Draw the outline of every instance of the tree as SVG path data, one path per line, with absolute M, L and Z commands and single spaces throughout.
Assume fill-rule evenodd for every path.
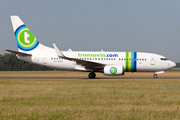
M 42 66 L 41 66 L 33 64 L 17 59 L 16 55 L 12 54 L 9 54 L 5 53 L 4 55 L 0 55 L 0 71 L 40 71 L 53 70 Z

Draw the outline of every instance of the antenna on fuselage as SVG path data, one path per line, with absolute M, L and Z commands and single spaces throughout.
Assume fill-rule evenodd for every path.
M 70 48 L 66 51 L 71 52 L 72 52 L 72 48 L 71 50 Z

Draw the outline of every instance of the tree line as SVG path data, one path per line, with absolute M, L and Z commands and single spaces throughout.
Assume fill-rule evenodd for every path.
M 29 63 L 18 59 L 15 54 L 4 53 L 6 54 L 2 55 L 0 53 L 0 71 L 42 71 L 53 70 L 42 66 L 41 66 Z
M 5 55 L 0 54 L 0 71 L 47 71 L 52 70 L 52 69 L 37 65 L 33 64 L 17 59 L 16 55 L 7 53 L 3 54 Z M 176 68 L 180 68 L 180 62 L 178 63 L 176 63 Z
M 176 63 L 176 67 L 174 68 L 180 68 L 180 62 L 178 63 Z

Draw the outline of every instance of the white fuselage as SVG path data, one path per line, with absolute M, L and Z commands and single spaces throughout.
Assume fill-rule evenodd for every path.
M 83 51 L 62 51 L 57 47 L 55 43 L 53 43 L 54 49 L 43 45 L 38 40 L 27 27 L 19 17 L 20 16 L 11 16 L 11 19 L 14 32 L 18 48 L 18 51 L 9 50 L 5 50 L 7 51 L 17 55 L 18 58 L 25 61 L 39 65 L 48 67 L 53 69 L 73 71 L 83 71 L 90 72 L 89 77 L 90 78 L 95 78 L 96 76 L 95 72 L 101 72 L 105 74 L 106 75 L 124 75 L 124 72 L 155 72 L 154 78 L 157 78 L 157 73 L 163 73 L 164 70 L 172 69 L 175 65 L 175 63 L 160 55 L 151 53 L 135 52 L 107 52 L 99 51 L 101 52 Z
M 133 53 L 136 53 L 136 58 L 132 58 L 134 57 L 132 55 L 128 57 L 126 53 L 130 53 L 132 54 L 133 52 L 105 52 L 79 51 L 62 51 L 63 54 L 68 57 L 88 61 L 90 61 L 107 65 L 118 65 L 123 66 L 125 72 L 155 72 L 167 70 L 175 66 L 175 63 L 169 60 L 168 60 L 163 56 L 157 54 L 140 52 L 135 52 Z M 81 71 L 94 71 L 90 69 L 87 69 L 81 65 L 80 65 L 73 61 L 68 60 L 61 58 L 58 57 L 54 49 L 52 48 L 47 47 L 47 49 L 42 51 L 40 50 L 35 52 L 31 51 L 32 56 L 28 56 L 22 57 L 24 56 L 18 56 L 18 58 L 25 61 L 43 66 L 45 66 L 49 68 L 60 70 Z M 99 67 L 98 70 L 100 69 Z

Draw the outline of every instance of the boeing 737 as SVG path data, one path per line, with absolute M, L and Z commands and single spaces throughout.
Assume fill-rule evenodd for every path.
M 19 17 L 20 16 L 11 16 L 11 20 L 16 40 L 18 48 L 18 51 L 10 50 L 5 50 L 7 51 L 16 54 L 17 58 L 24 61 L 35 64 L 39 65 L 58 70 L 75 71 L 90 72 L 88 76 L 90 78 L 95 78 L 96 76 L 95 72 L 105 73 L 103 74 L 106 75 L 113 75 L 111 76 L 120 75 L 124 75 L 125 72 L 153 72 L 154 74 L 154 78 L 157 78 L 157 74 L 164 73 L 164 71 L 173 68 L 176 64 L 165 57 L 161 55 L 151 53 L 139 52 L 106 52 L 102 50 L 100 51 L 95 52 L 89 51 L 72 51 L 71 49 L 67 51 L 61 51 L 53 42 L 53 48 L 48 47 L 41 44 L 38 40 L 27 27 Z

